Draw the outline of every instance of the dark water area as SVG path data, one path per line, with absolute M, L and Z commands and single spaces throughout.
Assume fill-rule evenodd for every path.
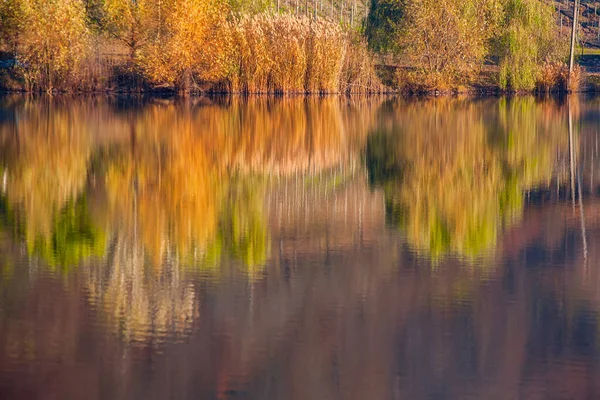
M 599 160 L 600 98 L 431 99 L 410 101 L 391 98 L 349 99 L 345 98 L 221 99 L 195 101 L 0 97 L 0 399 L 600 399 L 600 164 Z

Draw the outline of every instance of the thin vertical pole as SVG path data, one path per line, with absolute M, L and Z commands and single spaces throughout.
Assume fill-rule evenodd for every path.
M 559 4 L 559 8 L 558 8 L 560 23 L 560 34 L 562 34 L 563 22 L 563 18 L 561 10 L 562 7 L 560 2 Z
M 574 4 L 572 29 L 571 38 L 570 54 L 569 63 L 569 81 L 571 80 L 573 71 L 574 57 L 575 48 L 576 34 L 577 26 L 578 22 L 579 6 L 579 0 L 575 0 Z

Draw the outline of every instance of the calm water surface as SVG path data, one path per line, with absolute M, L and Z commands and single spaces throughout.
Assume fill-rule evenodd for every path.
M 528 98 L 471 100 L 453 99 L 406 101 L 395 99 L 268 99 L 191 101 L 0 97 L 0 399 L 600 399 L 600 163 L 599 158 L 600 100 L 581 98 L 539 100 Z

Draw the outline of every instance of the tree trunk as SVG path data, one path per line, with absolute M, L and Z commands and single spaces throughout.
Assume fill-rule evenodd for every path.
M 191 72 L 189 68 L 187 68 L 184 72 L 183 77 L 182 88 L 181 86 L 180 90 L 184 95 L 188 95 L 191 91 L 192 83 L 192 77 Z

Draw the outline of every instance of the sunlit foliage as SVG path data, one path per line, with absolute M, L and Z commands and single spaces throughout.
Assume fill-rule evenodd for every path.
M 14 0 L 21 2 L 21 16 L 19 20 L 18 55 L 28 87 L 35 90 L 43 90 L 50 91 L 56 88 L 64 89 L 74 82 L 85 58 L 89 50 L 89 31 L 86 21 L 85 9 L 82 0 Z
M 131 59 L 134 59 L 138 54 L 139 50 L 148 44 L 150 40 L 154 40 L 160 36 L 165 26 L 165 10 L 173 0 L 103 0 L 101 25 L 108 34 L 117 39 L 129 49 Z
M 354 62 L 357 57 L 347 60 L 358 50 L 366 47 L 362 41 L 352 41 L 338 24 L 322 20 L 313 21 L 303 16 L 261 14 L 250 17 L 246 17 L 234 24 L 231 85 L 233 91 L 272 93 L 301 93 L 364 92 L 381 90 L 380 84 L 375 76 L 373 64 Z M 359 54 L 365 57 L 366 51 Z
M 249 15 L 261 13 L 268 11 L 273 8 L 275 0 L 254 0 L 250 1 L 244 0 L 228 0 L 231 10 L 235 13 L 239 15 Z
M 230 46 L 229 41 L 229 25 L 227 21 L 228 9 L 224 0 L 207 1 L 201 0 L 176 0 L 163 7 L 163 18 L 165 22 L 165 29 L 161 36 L 152 41 L 151 45 L 143 52 L 140 62 L 143 68 L 153 81 L 163 84 L 173 85 L 185 91 L 190 89 L 193 79 L 198 79 L 202 81 L 219 82 L 225 79 L 227 72 L 227 66 L 226 62 Z
M 541 0 L 372 0 L 364 19 L 363 29 L 352 29 L 340 13 L 340 18 L 315 3 L 302 5 L 264 0 L 6 0 L 0 4 L 0 46 L 19 55 L 19 68 L 2 72 L 3 88 L 34 90 L 175 90 L 181 93 L 213 91 L 257 93 L 378 93 L 385 90 L 377 76 L 372 51 L 395 54 L 394 65 L 379 71 L 386 80 L 407 91 L 454 90 L 479 78 L 486 56 L 499 56 L 498 86 L 510 90 L 566 90 L 564 62 L 566 38 L 558 36 L 553 8 Z
M 505 7 L 505 13 L 501 28 L 501 33 L 496 40 L 496 51 L 500 58 L 500 64 L 499 83 L 502 88 L 516 90 L 533 90 L 543 77 L 542 73 L 544 65 L 548 63 L 564 62 L 568 53 L 568 41 L 566 37 L 559 37 L 556 27 L 554 8 L 544 2 L 537 0 L 507 0 Z
M 468 82 L 470 76 L 478 71 L 488 50 L 488 41 L 495 35 L 498 23 L 502 15 L 501 0 L 417 0 L 407 2 L 403 11 L 403 18 L 399 36 L 399 45 L 415 70 L 402 77 L 412 84 L 426 88 L 444 89 L 459 82 Z

